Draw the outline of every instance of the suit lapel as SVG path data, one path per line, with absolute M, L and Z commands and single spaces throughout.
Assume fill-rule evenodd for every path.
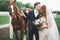
M 33 10 L 33 15 L 35 19 L 35 15 Z

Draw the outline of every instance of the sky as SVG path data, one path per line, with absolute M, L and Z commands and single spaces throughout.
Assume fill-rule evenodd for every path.
M 52 11 L 56 11 L 54 10 L 58 11 L 56 10 L 60 11 L 60 0 L 16 0 L 19 1 L 25 4 L 26 3 L 32 3 L 30 4 L 34 5 L 34 3 L 39 2 L 42 4 L 40 5 L 46 5 L 50 8 L 51 8 Z

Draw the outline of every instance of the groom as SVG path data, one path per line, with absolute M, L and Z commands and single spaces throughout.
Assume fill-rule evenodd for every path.
M 38 2 L 34 4 L 34 10 L 30 11 L 28 15 L 24 17 L 25 16 L 21 15 L 23 16 L 25 20 L 29 20 L 28 33 L 28 40 L 33 40 L 33 35 L 35 35 L 36 40 L 39 40 L 39 36 L 38 29 L 36 25 L 34 25 L 33 20 L 34 22 L 37 18 L 38 20 L 41 14 L 39 13 L 40 7 L 41 9 L 40 2 Z

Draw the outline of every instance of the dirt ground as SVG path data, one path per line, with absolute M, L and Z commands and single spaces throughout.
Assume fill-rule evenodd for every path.
M 5 38 L 8 34 L 9 36 L 9 28 L 3 28 L 1 29 L 0 30 L 0 40 L 4 40 L 2 39 Z

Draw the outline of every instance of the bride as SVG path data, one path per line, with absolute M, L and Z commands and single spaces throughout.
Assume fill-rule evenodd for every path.
M 42 7 L 42 11 L 43 13 L 41 18 L 40 19 L 41 19 L 40 22 L 41 24 L 42 22 L 42 26 L 39 28 L 37 29 L 41 30 L 39 32 L 39 40 L 59 40 L 59 34 L 56 23 L 53 16 L 52 12 L 49 8 L 44 5 Z M 39 21 L 39 20 L 38 21 L 37 19 L 35 24 Z M 44 10 L 45 10 L 45 11 L 44 12 Z M 45 12 L 47 13 L 44 13 Z

